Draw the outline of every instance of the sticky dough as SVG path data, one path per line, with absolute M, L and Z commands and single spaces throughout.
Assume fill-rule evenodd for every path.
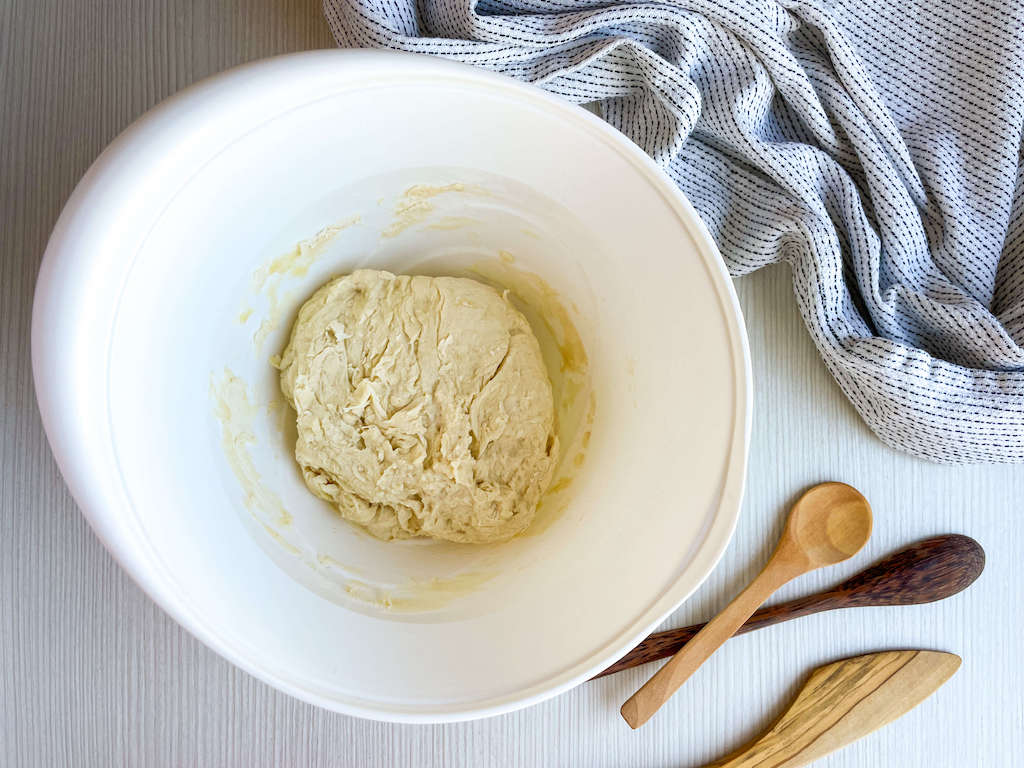
M 458 542 L 492 542 L 504 540 L 524 530 L 532 522 L 540 499 L 551 479 L 557 457 L 552 390 L 537 340 L 525 318 L 496 290 L 473 280 L 447 277 L 397 276 L 384 271 L 360 270 L 324 285 L 302 306 L 280 364 L 282 391 L 297 413 L 296 457 L 310 491 L 336 506 L 341 515 L 382 539 L 424 536 Z

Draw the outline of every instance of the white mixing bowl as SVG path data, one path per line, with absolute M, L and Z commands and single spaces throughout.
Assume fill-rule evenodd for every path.
M 479 717 L 526 706 L 576 685 L 618 658 L 676 608 L 707 576 L 728 544 L 740 507 L 751 411 L 750 369 L 739 309 L 715 246 L 686 199 L 636 146 L 588 112 L 524 84 L 461 65 L 398 54 L 325 50 L 247 65 L 194 86 L 150 112 L 110 145 L 81 182 L 55 228 L 39 276 L 33 320 L 33 365 L 40 409 L 55 456 L 74 495 L 105 545 L 154 600 L 210 647 L 273 686 L 323 707 L 371 718 L 425 722 Z M 482 547 L 421 541 L 381 543 L 340 520 L 305 488 L 291 455 L 293 435 L 269 358 L 281 349 L 298 306 L 322 281 L 359 265 L 411 272 L 466 274 L 479 267 L 515 293 L 554 300 L 577 330 L 589 363 L 586 387 L 564 412 L 567 482 L 534 531 L 506 544 Z M 538 328 L 558 383 L 560 332 Z

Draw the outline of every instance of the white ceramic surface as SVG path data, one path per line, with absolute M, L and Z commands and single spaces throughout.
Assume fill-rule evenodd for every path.
M 690 206 L 641 151 L 595 117 L 538 90 L 460 65 L 393 54 L 325 50 L 255 63 L 205 81 L 155 108 L 111 145 L 80 183 L 56 226 L 40 273 L 33 316 L 33 369 L 45 429 L 68 484 L 92 525 L 116 558 L 163 608 L 214 649 L 260 678 L 300 698 L 343 712 L 387 720 L 442 721 L 496 714 L 539 701 L 581 682 L 625 652 L 699 586 L 721 556 L 735 525 L 741 498 L 750 420 L 750 372 L 745 339 L 734 294 L 715 247 Z M 457 272 L 499 256 L 510 252 L 517 268 L 543 276 L 571 310 L 589 356 L 596 406 L 591 440 L 567 510 L 540 534 L 484 551 L 420 542 L 382 544 L 333 520 L 302 486 L 275 423 L 276 382 L 266 358 L 280 347 L 297 304 L 327 277 L 363 264 L 407 271 Z M 373 584 L 486 572 L 488 579 L 434 607 L 398 612 L 372 605 L 263 536 L 227 457 L 212 395 L 227 368 L 241 378 L 253 403 L 248 451 L 263 484 L 310 536 L 320 530 L 343 572 Z M 276 298 L 254 288 L 253 273 L 323 227 L 358 216 L 360 221 L 337 235 L 307 269 L 282 276 Z M 429 216 L 400 232 L 387 230 L 404 189 L 456 183 L 484 190 L 494 205 L 463 192 L 438 198 Z M 252 339 L 277 308 L 282 315 L 260 345 Z

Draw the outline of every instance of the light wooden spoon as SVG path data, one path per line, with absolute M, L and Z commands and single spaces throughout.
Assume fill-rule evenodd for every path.
M 754 581 L 671 659 L 623 705 L 620 711 L 627 723 L 634 729 L 646 722 L 710 656 L 744 624 L 762 603 L 783 584 L 807 572 L 848 559 L 863 547 L 871 534 L 872 518 L 869 504 L 857 490 L 845 484 L 832 482 L 818 485 L 805 492 L 792 508 L 783 534 L 772 557 Z

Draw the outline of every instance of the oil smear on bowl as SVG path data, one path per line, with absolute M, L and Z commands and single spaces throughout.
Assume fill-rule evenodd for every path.
M 338 234 L 358 224 L 362 218 L 358 215 L 353 215 L 326 226 L 311 237 L 300 241 L 289 251 L 274 258 L 253 272 L 249 299 L 243 306 L 238 315 L 239 323 L 245 324 L 253 314 L 253 297 L 262 296 L 266 299 L 267 308 L 253 337 L 253 343 L 257 352 L 261 352 L 270 334 L 280 326 L 287 307 L 295 302 L 296 298 L 294 291 L 281 292 L 283 284 L 290 278 L 302 278 L 308 273 L 311 266 L 321 257 Z
M 258 423 L 266 412 L 280 411 L 280 400 L 262 405 L 255 403 L 245 382 L 226 367 L 219 377 L 211 377 L 210 389 L 216 418 L 220 424 L 222 449 L 244 495 L 244 503 L 253 523 L 287 555 L 298 559 L 311 570 L 332 574 L 334 582 L 346 596 L 367 605 L 389 610 L 417 612 L 435 610 L 444 606 L 450 601 L 474 590 L 494 575 L 482 572 L 458 574 L 450 578 L 410 579 L 403 582 L 385 583 L 369 580 L 356 568 L 339 562 L 310 545 L 293 526 L 294 518 L 276 492 L 270 487 L 257 468 L 252 449 L 257 440 Z

